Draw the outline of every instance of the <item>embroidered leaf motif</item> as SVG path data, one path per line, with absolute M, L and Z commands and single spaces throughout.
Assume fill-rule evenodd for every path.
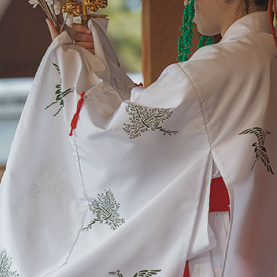
M 254 150 L 256 158 L 252 167 L 251 169 L 252 171 L 257 161 L 259 160 L 264 164 L 268 171 L 274 175 L 274 173 L 270 165 L 270 162 L 267 153 L 267 151 L 264 145 L 265 143 L 265 138 L 267 134 L 271 134 L 270 132 L 259 127 L 255 127 L 253 128 L 247 129 L 239 134 L 239 135 L 250 134 L 254 134 L 257 138 L 258 141 L 252 144 L 252 145 L 254 148 Z
M 13 262 L 11 256 L 10 258 L 6 250 L 5 249 L 1 251 L 0 256 L 0 277 L 20 277 L 20 275 L 16 272 L 18 271 L 11 271 L 11 267 Z
M 126 132 L 130 139 L 134 139 L 137 137 L 141 136 L 143 132 L 150 131 L 154 131 L 158 130 L 164 133 L 162 135 L 170 135 L 174 134 L 176 135 L 179 131 L 174 131 L 168 130 L 159 125 L 170 118 L 173 113 L 173 110 L 169 108 L 168 109 L 162 108 L 152 108 L 144 107 L 136 105 L 130 103 L 126 106 L 125 110 L 128 112 L 131 117 L 129 119 L 132 124 L 128 124 L 124 123 L 124 128 L 122 129 Z
M 161 271 L 162 270 L 144 270 L 140 271 L 133 276 L 134 277 L 147 277 L 155 275 Z
M 61 110 L 64 106 L 64 97 L 70 93 L 74 91 L 74 88 L 70 88 L 64 91 L 62 91 L 61 86 L 62 80 L 60 77 L 60 84 L 59 84 L 55 86 L 57 90 L 56 89 L 55 95 L 56 99 L 54 100 L 57 100 L 53 102 L 45 108 L 45 110 L 52 106 L 53 105 L 58 103 L 59 102 L 60 107 L 56 113 L 52 116 L 56 116 Z M 59 74 L 60 76 L 60 69 L 58 65 L 53 63 L 54 68 L 55 67 Z
M 116 202 L 115 198 L 111 190 L 105 190 L 105 193 L 98 194 L 98 199 L 96 199 L 90 202 L 89 207 L 90 211 L 97 217 L 94 220 L 89 223 L 87 227 L 83 228 L 83 231 L 87 231 L 90 229 L 92 229 L 92 225 L 98 222 L 99 223 L 103 223 L 109 225 L 112 230 L 115 230 L 124 223 L 125 223 L 125 219 L 124 218 L 120 218 L 120 213 L 119 215 L 118 210 L 120 206 L 120 204 Z
M 50 195 L 57 198 L 63 197 L 66 193 L 66 182 L 54 168 L 49 167 L 44 170 L 41 174 L 32 184 L 29 194 L 30 198 L 40 199 L 46 195 Z
M 123 277 L 123 276 L 120 272 L 120 270 L 119 270 L 112 272 L 108 272 L 109 275 L 117 275 L 119 277 Z
M 162 271 L 160 270 L 142 270 L 134 274 L 133 277 L 149 277 L 157 274 Z M 119 277 L 125 277 L 121 274 L 120 270 L 119 270 L 112 272 L 107 272 L 111 275 L 117 275 Z

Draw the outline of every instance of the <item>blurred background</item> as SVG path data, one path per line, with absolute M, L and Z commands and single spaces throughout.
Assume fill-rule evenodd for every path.
M 5 167 L 11 145 L 21 113 L 23 108 L 33 81 L 33 77 L 46 50 L 51 41 L 46 25 L 45 20 L 46 16 L 39 6 L 33 9 L 27 0 L 1 0 L 0 13 L 0 33 L 1 37 L 0 42 L 0 179 Z M 141 0 L 110 0 L 108 8 L 100 12 L 109 15 L 109 22 L 108 35 L 118 55 L 121 65 L 134 81 L 138 83 L 143 82 L 142 71 L 141 46 L 141 15 L 142 5 Z

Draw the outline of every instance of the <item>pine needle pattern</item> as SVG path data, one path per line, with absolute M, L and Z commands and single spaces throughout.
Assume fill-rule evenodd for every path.
M 130 139 L 134 139 L 142 135 L 142 133 L 149 131 L 154 131 L 159 130 L 165 135 L 172 135 L 172 134 L 176 135 L 179 131 L 173 131 L 163 128 L 160 124 L 171 117 L 173 113 L 173 109 L 167 108 L 169 109 L 161 108 L 154 108 L 144 107 L 129 103 L 125 109 L 131 117 L 129 119 L 132 124 L 128 124 L 124 123 L 124 128 L 122 129 L 126 132 Z
M 11 257 L 10 257 L 5 249 L 1 251 L 0 256 L 0 277 L 20 277 L 20 276 L 17 271 L 11 271 L 11 267 L 13 262 Z
M 148 277 L 156 275 L 160 272 L 162 271 L 160 270 L 142 270 L 138 272 L 133 275 L 133 277 Z M 114 275 L 120 277 L 125 277 L 121 274 L 120 270 L 116 270 L 118 271 L 110 272 L 109 273 L 110 275 Z
M 265 147 L 265 139 L 266 135 L 270 135 L 271 133 L 267 130 L 265 129 L 264 131 L 262 128 L 258 127 L 254 127 L 254 128 L 247 129 L 239 134 L 239 135 L 250 134 L 254 134 L 257 138 L 258 141 L 252 144 L 252 145 L 254 148 L 254 150 L 256 158 L 253 165 L 251 169 L 252 170 L 254 169 L 255 165 L 258 161 L 259 160 L 264 164 L 267 169 L 267 171 L 273 174 L 274 176 L 274 173 L 269 160 L 266 148 Z
M 124 223 L 125 223 L 125 219 L 124 218 L 120 218 L 120 213 L 119 215 L 118 210 L 120 206 L 120 204 L 116 202 L 113 192 L 110 190 L 105 190 L 105 192 L 98 195 L 97 199 L 91 201 L 89 205 L 89 209 L 96 217 L 94 220 L 89 223 L 87 227 L 83 228 L 83 231 L 87 231 L 92 228 L 92 226 L 96 223 L 103 223 L 109 225 L 112 230 L 115 230 Z
M 53 105 L 59 103 L 60 107 L 57 112 L 53 115 L 54 117 L 59 114 L 59 113 L 64 106 L 64 97 L 70 93 L 74 91 L 74 88 L 68 88 L 67 90 L 63 91 L 61 89 L 62 80 L 60 77 L 60 84 L 59 84 L 55 86 L 57 90 L 56 90 L 55 94 L 56 98 L 55 100 L 57 100 L 53 102 L 45 108 L 45 110 L 52 106 Z M 54 68 L 55 67 L 59 74 L 60 76 L 60 69 L 58 65 L 54 63 L 53 64 Z

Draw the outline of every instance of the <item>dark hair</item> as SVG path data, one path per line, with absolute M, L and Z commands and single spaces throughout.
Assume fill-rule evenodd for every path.
M 253 3 L 257 6 L 263 6 L 267 8 L 268 4 L 268 0 L 253 0 Z
M 249 6 L 252 5 L 257 7 L 257 10 L 262 10 L 266 11 L 268 6 L 268 0 L 244 0 L 246 8 L 247 15 L 249 12 Z

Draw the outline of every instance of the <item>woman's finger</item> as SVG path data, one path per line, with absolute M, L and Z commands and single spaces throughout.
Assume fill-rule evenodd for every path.
M 75 42 L 79 42 L 80 40 L 80 42 L 84 41 L 89 42 L 93 42 L 93 37 L 94 36 L 81 33 L 76 33 L 78 32 L 74 33 L 73 34 L 73 39 Z
M 50 18 L 46 19 L 47 24 L 49 29 L 52 40 L 52 41 L 59 35 L 56 29 L 56 28 L 51 20 L 49 19 Z
M 89 51 L 89 52 L 94 53 L 94 42 L 93 37 L 89 29 L 86 27 L 82 25 L 78 24 L 73 24 L 72 27 L 73 32 L 73 36 L 74 44 L 82 47 Z
M 94 46 L 94 43 L 92 42 L 87 42 L 81 41 L 83 42 L 75 42 L 75 45 L 81 46 L 85 48 L 92 48 L 93 50 Z
M 76 42 L 73 44 L 80 46 L 84 48 L 90 52 L 94 54 L 95 54 L 94 47 L 94 43 L 92 42 Z
M 81 33 L 89 35 L 91 35 L 91 34 L 90 30 L 86 27 L 80 24 L 73 24 L 71 28 L 75 34 L 75 32 L 77 33 Z

